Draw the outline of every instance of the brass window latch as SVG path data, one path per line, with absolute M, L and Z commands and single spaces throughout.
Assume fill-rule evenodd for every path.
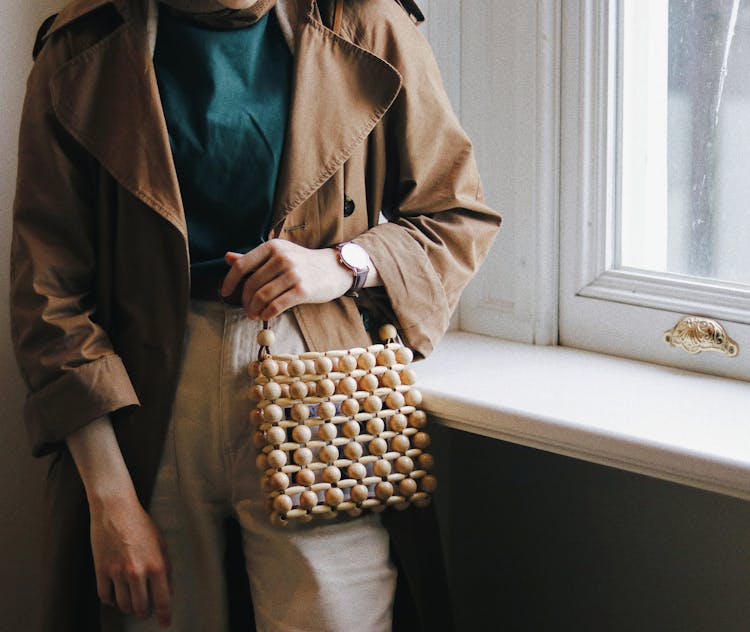
M 714 351 L 733 358 L 739 354 L 739 345 L 728 334 L 723 326 L 716 320 L 704 317 L 691 315 L 683 317 L 672 329 L 665 332 L 664 337 L 665 342 L 673 346 L 681 348 L 691 354 L 696 354 L 705 351 Z

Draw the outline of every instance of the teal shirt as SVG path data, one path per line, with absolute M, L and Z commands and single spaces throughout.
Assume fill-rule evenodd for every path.
M 155 70 L 186 216 L 192 272 L 219 275 L 226 271 L 223 255 L 228 251 L 246 252 L 263 242 L 267 234 L 283 145 L 290 98 L 292 57 L 272 9 L 254 24 L 233 30 L 213 30 L 185 21 L 161 9 L 154 60 Z

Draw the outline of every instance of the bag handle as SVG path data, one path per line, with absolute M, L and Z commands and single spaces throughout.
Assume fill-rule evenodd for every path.
M 343 6 L 344 0 L 336 0 L 336 3 L 334 12 L 333 27 L 332 29 L 335 34 L 339 36 L 340 32 L 343 12 Z

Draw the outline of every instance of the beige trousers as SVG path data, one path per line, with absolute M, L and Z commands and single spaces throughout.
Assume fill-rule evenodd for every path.
M 377 515 L 280 527 L 271 525 L 264 510 L 248 418 L 249 409 L 247 364 L 258 355 L 256 335 L 261 323 L 249 320 L 241 309 L 207 301 L 193 301 L 188 321 L 185 356 L 165 451 L 156 481 L 150 513 L 164 534 L 173 571 L 173 631 L 223 632 L 229 628 L 222 561 L 224 552 L 223 523 L 229 515 L 239 520 L 256 622 L 258 631 L 334 632 L 354 629 L 361 632 L 390 630 L 396 572 L 390 560 L 388 535 Z M 271 322 L 277 340 L 273 351 L 296 354 L 305 350 L 301 334 L 291 314 L 285 313 Z M 154 618 L 143 622 L 128 616 L 126 632 L 158 631 Z

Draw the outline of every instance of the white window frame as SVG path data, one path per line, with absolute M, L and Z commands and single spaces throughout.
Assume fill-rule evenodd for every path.
M 611 231 L 616 211 L 616 195 L 619 182 L 617 166 L 618 114 L 615 96 L 618 85 L 616 13 L 620 0 L 565 0 L 561 35 L 563 40 L 561 123 L 561 230 L 560 341 L 562 345 L 609 353 L 729 377 L 750 380 L 750 364 L 743 360 L 742 349 L 750 350 L 750 289 L 729 283 L 704 282 L 673 274 L 611 268 L 615 257 Z M 665 344 L 663 336 L 681 317 L 696 314 L 720 320 L 740 346 L 740 356 L 731 358 L 715 353 L 690 354 Z

